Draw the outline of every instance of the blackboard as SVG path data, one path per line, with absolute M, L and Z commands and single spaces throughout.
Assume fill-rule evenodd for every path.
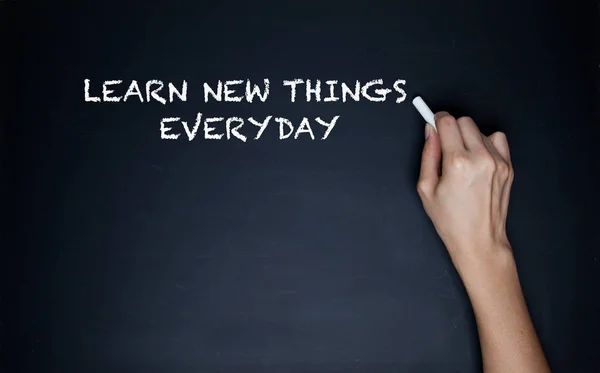
M 418 199 L 416 185 L 424 125 L 409 99 L 421 94 L 434 109 L 473 117 L 487 134 L 500 129 L 508 135 L 516 174 L 507 224 L 529 309 L 552 368 L 557 372 L 599 371 L 600 325 L 600 261 L 597 145 L 600 141 L 598 2 L 497 1 L 269 2 L 50 2 L 39 4 L 21 0 L 0 2 L 7 45 L 3 110 L 4 227 L 3 231 L 2 362 L 8 372 L 477 372 L 482 368 L 477 333 L 466 292 Z M 277 127 L 268 127 L 259 140 L 207 139 L 202 134 L 190 142 L 179 122 L 172 124 L 183 135 L 175 141 L 161 138 L 161 118 L 176 117 L 193 124 L 198 112 L 215 117 L 286 117 L 297 127 L 303 117 L 340 118 L 325 141 L 322 127 L 316 127 L 314 141 L 307 133 L 280 140 Z M 398 91 L 384 102 L 358 101 L 336 102 L 292 101 L 282 81 L 292 79 L 322 81 L 357 82 L 405 80 L 406 101 L 397 104 Z M 161 102 L 85 102 L 84 80 L 89 79 L 91 95 L 100 96 L 104 81 L 123 80 L 115 94 L 122 94 L 132 80 L 188 83 L 187 101 Z M 237 79 L 259 83 L 269 77 L 272 92 L 266 102 L 204 101 L 202 84 Z M 215 132 L 225 133 L 222 121 Z

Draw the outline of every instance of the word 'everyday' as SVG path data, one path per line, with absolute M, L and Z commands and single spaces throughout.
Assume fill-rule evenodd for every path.
M 176 140 L 183 134 L 172 127 L 176 123 L 180 123 L 189 141 L 195 140 L 201 124 L 203 129 L 204 139 L 216 140 L 237 138 L 243 142 L 247 141 L 248 137 L 239 131 L 247 123 L 253 125 L 252 129 L 256 129 L 256 134 L 253 140 L 258 140 L 262 135 L 271 122 L 278 123 L 280 140 L 286 139 L 292 136 L 296 140 L 301 134 L 305 134 L 315 141 L 315 135 L 308 118 L 304 117 L 296 129 L 292 123 L 288 118 L 268 116 L 261 121 L 255 119 L 251 117 L 244 121 L 244 119 L 237 117 L 224 118 L 222 117 L 208 117 L 203 119 L 203 113 L 198 113 L 194 125 L 188 125 L 187 121 L 182 121 L 180 117 L 175 117 L 163 118 L 160 123 L 161 139 L 172 140 Z M 319 117 L 315 118 L 315 123 L 326 128 L 320 140 L 325 140 L 329 135 L 340 116 L 338 115 L 328 122 Z M 221 129 L 219 132 L 216 126 L 220 124 Z M 222 129 L 224 123 L 224 133 Z M 243 132 L 247 133 L 245 129 Z

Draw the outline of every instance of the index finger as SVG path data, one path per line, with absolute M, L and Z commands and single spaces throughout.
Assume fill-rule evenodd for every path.
M 445 153 L 449 153 L 466 150 L 456 119 L 447 112 L 439 112 L 435 114 L 435 120 L 440 140 L 442 152 Z

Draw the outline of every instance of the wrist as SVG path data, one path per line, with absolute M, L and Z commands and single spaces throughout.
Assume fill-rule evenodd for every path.
M 516 278 L 517 272 L 513 252 L 511 246 L 507 243 L 497 243 L 477 248 L 474 250 L 462 251 L 460 255 L 453 256 L 452 260 L 467 290 L 474 284 L 482 284 L 499 281 L 505 281 Z

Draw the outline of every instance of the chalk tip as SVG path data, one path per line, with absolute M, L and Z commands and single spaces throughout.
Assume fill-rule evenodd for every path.
M 420 102 L 424 102 L 422 98 L 420 97 L 422 96 L 415 96 L 412 101 L 413 104 L 416 104 Z
M 435 118 L 434 114 L 428 106 L 420 96 L 416 96 L 412 101 L 413 104 L 417 110 L 422 116 L 425 121 L 433 126 L 433 127 L 437 132 L 437 128 L 435 124 Z

